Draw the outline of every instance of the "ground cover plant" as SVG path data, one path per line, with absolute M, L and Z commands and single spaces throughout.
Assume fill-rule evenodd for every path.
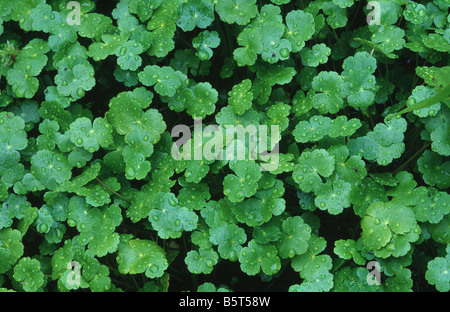
M 448 61 L 450 38 L 449 0 L 418 1 L 296 0 L 122 0 L 118 1 L 4 0 L 0 1 L 0 289 L 4 291 L 46 292 L 223 291 L 343 292 L 370 291 L 399 292 L 450 291 L 450 72 Z M 250 132 L 242 139 L 222 137 L 209 126 L 221 129 L 252 128 L 266 148 L 253 155 Z M 192 130 L 192 140 L 176 145 L 182 134 L 172 129 Z M 213 146 L 213 158 L 196 151 Z

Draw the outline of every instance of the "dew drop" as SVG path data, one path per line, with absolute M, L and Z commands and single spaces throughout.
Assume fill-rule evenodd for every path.
M 80 97 L 84 97 L 85 93 L 85 90 L 84 89 L 80 87 L 81 88 L 77 88 L 76 93 L 77 96 Z
M 289 50 L 286 48 L 284 48 L 280 50 L 280 55 L 284 58 L 285 58 L 289 57 Z
M 48 225 L 44 223 L 40 224 L 38 229 L 40 233 L 46 233 L 48 230 Z
M 127 48 L 126 47 L 122 47 L 121 49 L 120 47 L 119 54 L 120 56 L 124 56 L 126 54 L 127 50 Z

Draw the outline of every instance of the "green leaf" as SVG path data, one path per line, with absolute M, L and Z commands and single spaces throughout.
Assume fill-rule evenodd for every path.
M 19 54 L 17 55 L 15 65 L 14 63 L 14 68 L 20 68 L 29 70 L 30 75 L 35 76 L 39 75 L 47 63 L 48 59 L 46 55 L 50 50 L 47 42 L 41 39 L 36 39 L 31 40 L 27 45 L 23 47 Z
M 80 25 L 77 25 L 77 31 L 79 36 L 89 38 L 95 39 L 100 38 L 104 34 L 112 31 L 113 27 L 111 18 L 105 15 L 97 13 L 85 13 L 80 16 Z
M 395 277 L 391 277 L 386 279 L 386 291 L 391 292 L 412 292 L 413 281 L 411 277 L 411 272 L 410 270 L 406 268 L 402 268 L 402 269 L 397 272 L 396 271 Z
M 340 179 L 331 179 L 330 181 L 317 187 L 314 192 L 317 197 L 315 199 L 315 204 L 319 209 L 323 210 L 327 210 L 330 214 L 335 215 L 342 213 L 343 209 L 350 206 L 349 196 L 351 191 L 351 184 Z
M 431 149 L 440 155 L 445 156 L 450 156 L 450 138 L 448 135 L 450 124 L 450 109 L 446 106 L 442 106 L 440 111 L 433 117 L 429 117 L 423 120 L 427 131 L 429 132 L 430 138 L 432 142 Z
M 450 213 L 450 205 L 448 204 L 450 201 L 450 194 L 445 192 L 441 192 L 436 189 L 432 188 L 428 188 L 420 198 L 417 204 L 413 208 L 417 221 L 423 222 L 438 223 L 442 220 L 444 216 Z M 420 190 L 425 189 L 424 187 L 419 187 Z
M 261 175 L 261 168 L 255 162 L 248 160 L 238 160 L 233 168 L 232 168 L 235 174 L 229 174 L 225 176 L 223 183 L 224 189 L 224 193 L 231 202 L 241 202 L 244 198 L 249 197 L 255 194 L 257 190 L 257 186 L 256 182 L 260 179 Z
M 313 97 L 313 92 L 309 92 L 306 97 L 305 94 L 302 90 L 298 90 L 295 94 L 293 99 L 292 102 L 292 110 L 296 117 L 298 117 L 308 112 L 313 108 L 313 104 L 311 100 L 309 100 Z
M 191 1 L 187 1 L 182 4 L 180 8 L 180 17 L 177 22 L 177 24 L 184 32 L 191 31 L 196 27 L 203 28 L 207 28 L 214 20 L 214 5 L 212 1 L 208 0 L 205 1 L 201 0 L 195 0 Z
M 7 81 L 12 87 L 12 89 L 16 96 L 19 97 L 32 98 L 38 90 L 39 84 L 38 79 L 32 76 L 30 69 L 15 68 L 8 71 L 7 77 Z
M 360 156 L 354 155 L 349 157 L 349 150 L 346 146 L 342 145 L 334 145 L 328 150 L 330 154 L 334 156 L 336 163 L 336 176 L 340 179 L 351 184 L 353 190 L 353 186 L 360 186 L 361 182 L 367 175 L 367 170 L 364 162 Z
M 229 126 L 233 126 L 241 125 L 246 128 L 248 125 L 255 125 L 255 126 L 259 125 L 259 115 L 255 110 L 251 108 L 246 111 L 243 115 L 238 115 L 234 113 L 234 109 L 230 106 L 225 106 L 215 115 L 215 119 L 218 125 L 219 125 L 223 128 L 227 128 Z
M 377 32 L 373 33 L 371 37 L 371 41 L 376 44 L 376 47 L 380 49 L 382 53 L 390 56 L 393 51 L 402 49 L 403 45 L 406 43 L 404 38 L 405 34 L 404 30 L 398 27 L 390 25 L 383 28 L 379 28 Z M 393 58 L 397 58 L 396 56 Z
M 387 190 L 386 194 L 394 198 L 392 199 L 404 205 L 411 206 L 417 204 L 419 200 L 426 192 L 426 188 L 416 188 L 417 184 L 412 174 L 406 171 L 401 171 L 394 176 L 396 182 L 393 187 Z
M 163 239 L 174 238 L 180 237 L 183 231 L 192 231 L 197 227 L 198 217 L 196 213 L 185 207 L 179 207 L 178 200 L 173 193 L 158 193 L 154 199 L 154 209 L 150 210 L 148 218 L 151 223 L 153 228 L 157 231 L 159 236 Z
M 342 77 L 335 72 L 330 72 L 322 71 L 313 79 L 312 83 L 312 87 L 316 92 L 312 99 L 315 108 L 322 114 L 330 113 L 334 114 L 338 112 L 343 108 L 344 104 L 343 98 L 346 96 L 348 91 L 346 86 Z
M 101 165 L 98 163 L 94 163 L 77 176 L 70 180 L 60 185 L 56 190 L 56 191 L 63 192 L 76 192 L 81 188 L 97 177 L 101 169 Z
M 404 114 L 410 112 L 416 112 L 416 114 L 420 114 L 426 108 L 425 112 L 428 113 L 432 110 L 435 112 L 438 104 L 442 101 L 447 100 L 450 95 L 450 84 L 445 87 L 440 89 L 435 93 L 431 91 L 426 95 L 420 94 L 419 96 L 424 99 L 417 102 L 416 98 L 412 96 L 408 101 L 408 107 L 395 114 L 393 116 Z M 423 90 L 423 88 L 417 87 L 417 90 Z M 392 115 L 387 117 L 392 119 L 393 115 Z
M 44 205 L 39 209 L 38 214 L 35 223 L 37 229 L 40 233 L 44 233 L 45 234 L 49 233 L 55 221 L 48 206 Z
M 206 249 L 200 247 L 199 251 L 193 250 L 189 251 L 186 256 L 185 261 L 189 271 L 194 274 L 210 274 L 215 266 L 218 262 L 219 256 L 216 251 L 210 248 Z
M 311 236 L 311 228 L 304 221 L 299 215 L 294 217 L 290 217 L 284 220 L 282 224 L 282 233 L 279 241 L 275 244 L 278 250 L 279 256 L 284 259 L 293 257 L 296 255 L 300 255 L 306 252 L 308 247 L 308 242 Z
M 311 39 L 315 31 L 315 24 L 314 20 L 313 15 L 307 12 L 300 10 L 294 10 L 287 13 L 286 18 L 286 24 L 287 28 L 284 36 L 288 39 L 291 44 L 292 48 L 292 52 L 297 52 L 301 51 L 304 46 L 306 41 Z
M 29 192 L 33 192 L 40 191 L 45 189 L 45 186 L 38 180 L 37 180 L 35 176 L 30 173 L 25 173 L 22 179 L 22 180 L 16 182 L 13 189 L 16 194 L 23 195 L 28 193 Z
M 258 8 L 256 4 L 256 0 L 244 1 L 246 0 L 225 0 L 223 1 L 218 1 L 215 6 L 215 9 L 219 16 L 221 20 L 229 24 L 235 23 L 239 25 L 245 25 L 249 23 L 251 19 L 255 17 L 258 12 Z
M 335 168 L 335 160 L 325 149 L 317 149 L 312 151 L 304 151 L 301 155 L 298 161 L 298 164 L 294 166 L 294 170 L 292 176 L 295 182 L 299 185 L 300 189 L 306 193 L 317 190 L 319 186 L 323 184 L 322 177 L 327 178 L 332 174 Z
M 50 190 L 53 190 L 66 181 L 67 181 L 73 176 L 71 171 L 72 167 L 68 162 L 65 156 L 58 152 L 46 150 L 41 150 L 31 157 L 31 173 Z
M 450 79 L 448 78 L 450 71 L 450 66 L 439 67 L 431 66 L 420 66 L 416 68 L 416 74 L 426 81 L 424 82 L 428 85 L 435 88 L 450 84 Z
M 366 264 L 366 260 L 361 254 L 357 247 L 357 244 L 355 240 L 349 239 L 340 239 L 335 242 L 335 246 L 333 250 L 335 254 L 336 254 L 342 259 L 348 260 L 352 258 L 354 262 L 359 265 L 363 265 Z
M 149 212 L 154 206 L 154 201 L 157 196 L 159 192 L 165 193 L 169 192 L 171 187 L 174 185 L 175 181 L 170 180 L 170 177 L 166 178 L 163 178 L 154 172 L 152 180 L 148 183 L 144 185 L 140 191 L 135 193 L 131 200 L 131 203 L 127 210 L 127 215 L 134 223 L 144 218 L 148 217 Z M 154 182 L 158 180 L 158 183 Z
M 257 78 L 261 80 L 269 86 L 289 84 L 297 72 L 293 67 L 285 66 L 278 64 L 271 64 L 263 63 L 258 69 L 257 74 Z
M 55 101 L 43 101 L 40 106 L 39 112 L 42 118 L 56 121 L 59 125 L 62 131 L 68 130 L 69 126 L 72 121 L 72 116 L 69 111 L 65 110 L 63 105 L 59 102 Z
M 450 289 L 450 280 L 449 273 L 450 265 L 448 257 L 445 258 L 441 257 L 436 257 L 436 258 L 428 262 L 427 266 L 427 270 L 425 274 L 425 277 L 430 284 L 435 286 L 438 291 L 443 292 L 448 292 Z
M 166 127 L 163 117 L 156 109 L 147 109 L 144 113 L 141 106 L 147 107 L 152 98 L 147 91 L 144 90 L 144 94 L 139 95 L 139 91 L 144 89 L 137 89 L 132 93 L 128 92 L 120 94 L 110 102 L 110 110 L 107 112 L 106 117 L 116 129 L 118 133 L 125 135 L 124 140 L 127 145 L 123 149 L 122 155 L 126 165 L 125 171 L 127 179 L 143 179 L 151 169 L 151 164 L 146 158 L 152 156 L 154 149 L 153 145 L 159 141 Z M 131 99 L 131 103 L 125 100 Z
M 357 154 L 362 156 L 369 161 L 375 161 L 380 165 L 385 166 L 391 163 L 395 159 L 399 158 L 405 150 L 404 137 L 404 132 L 406 131 L 407 121 L 399 116 L 393 119 L 385 118 L 385 123 L 378 123 L 368 134 L 349 141 L 348 146 L 351 154 Z
M 413 89 L 412 95 L 408 98 L 407 102 L 407 106 L 413 106 L 422 101 L 433 97 L 436 93 L 433 89 L 427 86 L 418 86 Z M 441 106 L 440 102 L 436 103 L 413 111 L 414 114 L 420 117 L 424 118 L 430 116 L 434 116 L 439 111 Z
M 113 204 L 112 206 L 101 208 L 95 208 L 89 209 L 86 218 L 79 216 L 80 220 L 72 219 L 72 214 L 68 214 L 71 222 L 75 221 L 77 224 L 77 228 L 80 232 L 79 239 L 79 243 L 88 246 L 88 251 L 93 255 L 99 257 L 103 257 L 110 253 L 116 252 L 118 247 L 120 238 L 118 233 L 115 233 L 116 227 L 119 226 L 122 221 L 121 211 L 118 205 Z M 69 206 L 70 211 L 74 209 L 70 201 Z
M 308 249 L 304 254 L 295 256 L 292 260 L 291 263 L 292 268 L 297 272 L 300 272 L 300 276 L 304 279 L 308 281 L 313 281 L 319 278 L 320 279 L 323 275 L 328 273 L 332 266 L 331 256 L 324 254 L 319 254 L 326 248 L 326 243 L 325 239 L 314 234 L 312 234 L 310 239 L 308 243 Z
M 429 48 L 442 52 L 447 52 L 447 54 L 450 50 L 450 45 L 448 37 L 448 31 L 446 31 L 443 36 L 442 36 L 437 33 L 431 33 L 426 36 L 428 37 L 423 37 L 422 40 L 424 45 Z
M 328 47 L 323 43 L 319 44 L 317 44 L 313 45 L 311 49 L 306 47 L 301 50 L 300 53 L 303 65 L 307 66 L 316 67 L 320 65 L 318 64 L 324 64 L 328 61 L 328 57 L 329 57 L 331 53 L 331 49 Z
M 273 275 L 279 271 L 281 267 L 280 259 L 277 254 L 277 248 L 272 244 L 260 244 L 254 240 L 251 240 L 246 247 L 242 248 L 239 254 L 239 260 L 242 271 L 247 274 L 251 276 L 258 274 L 262 270 L 263 273 L 267 275 Z
M 347 23 L 348 19 L 346 15 L 347 11 L 346 12 L 346 8 L 341 7 L 334 3 L 328 2 L 327 2 L 323 4 L 322 9 L 323 11 L 327 16 L 326 20 L 329 25 L 334 29 L 340 28 L 344 27 Z
M 371 273 L 364 267 L 358 267 L 352 268 L 349 266 L 345 266 L 334 273 L 334 284 L 333 291 L 340 292 L 380 292 L 384 291 L 383 285 L 374 284 L 370 285 L 367 282 L 367 277 Z
M 77 37 L 78 39 L 77 33 L 75 28 L 70 25 L 65 21 L 60 21 L 62 22 L 52 23 L 50 30 L 51 35 L 49 36 L 48 43 L 52 51 L 60 51 L 64 49 L 67 43 L 73 43 L 77 42 Z
M 97 41 L 99 42 L 93 42 L 89 47 L 88 56 L 92 58 L 96 61 L 100 61 L 106 59 L 110 55 L 115 54 L 126 41 L 128 36 L 121 35 L 105 34 L 101 36 L 103 42 Z
M 34 292 L 38 290 L 44 283 L 44 273 L 41 272 L 41 266 L 39 261 L 35 259 L 32 259 L 28 257 L 23 257 L 25 258 L 21 258 L 17 265 L 14 268 L 14 274 L 13 276 L 15 281 L 20 282 L 24 290 L 28 292 Z
M 109 104 L 110 108 L 106 115 L 108 120 L 116 129 L 119 134 L 123 135 L 127 134 L 135 123 L 142 115 L 142 110 L 148 107 L 152 101 L 153 95 L 151 92 L 147 91 L 146 96 L 141 98 L 138 94 L 141 89 L 137 87 L 133 92 L 129 91 L 120 93 L 111 99 Z
M 233 86 L 232 90 L 228 93 L 229 97 L 229 103 L 237 115 L 243 115 L 247 109 L 251 108 L 253 98 L 253 94 L 251 90 L 252 84 L 250 79 L 245 79 L 240 83 L 234 86 Z
M 178 9 L 182 2 L 181 0 L 174 1 L 161 1 L 161 5 L 155 10 L 147 25 L 147 29 L 153 33 L 153 43 L 148 51 L 149 55 L 159 57 L 165 57 L 170 51 L 174 49 L 175 43 L 173 39 L 176 29 L 176 23 L 179 17 L 179 13 Z
M 397 257 L 405 255 L 411 248 L 410 243 L 418 239 L 418 235 L 420 231 L 415 218 L 414 211 L 410 208 L 402 205 L 401 203 L 388 202 L 386 203 L 375 203 L 369 206 L 366 212 L 366 216 L 361 220 L 362 236 L 364 245 L 367 249 L 372 250 L 381 257 L 385 258 L 391 255 Z
M 376 84 L 376 80 L 373 74 L 377 68 L 376 59 L 366 52 L 357 52 L 355 56 L 351 56 L 345 59 L 342 66 L 344 70 L 342 74 L 343 79 L 349 84 L 349 93 L 347 100 L 350 106 L 358 108 L 365 109 L 374 103 L 375 99 L 375 92 L 377 91 Z
M 27 137 L 27 133 L 24 131 L 25 125 L 23 118 L 16 116 L 12 113 L 0 112 L 0 135 L 2 139 L 0 142 L 0 150 L 4 153 L 18 155 L 18 151 L 20 151 L 26 148 L 28 144 Z M 4 160 L 3 155 L 2 155 L 1 159 Z
M 32 28 L 36 31 L 41 31 L 49 33 L 52 28 L 56 25 L 61 22 L 61 16 L 58 11 L 53 11 L 51 6 L 45 3 L 41 3 L 30 11 L 30 17 L 32 21 Z
M 116 49 L 115 53 L 117 57 L 117 63 L 122 70 L 126 70 L 135 71 L 142 65 L 142 59 L 139 55 L 144 52 L 144 48 L 140 43 L 133 40 L 129 40 Z
M 232 291 L 230 290 L 226 287 L 217 287 L 213 284 L 208 282 L 205 282 L 197 288 L 197 292 L 228 292 Z
M 149 65 L 144 68 L 144 70 L 138 74 L 139 80 L 142 83 L 146 86 L 154 86 L 156 92 L 162 96 L 174 96 L 177 89 L 181 87 L 184 84 L 186 84 L 187 79 L 185 75 L 178 71 L 173 70 L 171 67 L 166 66 L 160 67 L 156 65 Z
M 214 113 L 218 99 L 218 94 L 217 90 L 213 88 L 209 82 L 199 83 L 191 88 L 187 89 L 183 89 L 182 93 L 183 95 L 183 100 L 186 100 L 186 110 L 188 114 L 194 118 L 203 118 Z
M 121 274 L 134 274 L 145 273 L 146 277 L 153 278 L 161 277 L 166 269 L 168 268 L 168 262 L 164 250 L 153 241 L 141 239 L 132 239 L 131 235 L 123 234 L 120 239 L 119 250 L 116 258 L 119 265 L 118 268 Z
M 262 49 L 261 35 L 259 31 L 255 30 L 251 27 L 247 27 L 238 35 L 237 40 L 238 43 L 241 47 L 236 48 L 233 52 L 233 56 L 238 66 L 242 67 L 247 65 L 251 65 L 255 64 L 259 54 L 261 53 Z
M 108 122 L 107 120 L 101 117 L 95 118 L 93 122 L 85 117 L 80 117 L 75 120 L 70 126 L 70 141 L 78 147 L 82 147 L 91 153 L 98 151 L 100 147 L 105 148 L 112 144 L 113 140 L 112 134 L 113 130 L 112 126 Z
M 271 2 L 278 5 L 282 5 L 287 3 L 290 1 L 288 0 L 271 0 Z
M 337 5 L 341 8 L 345 8 L 353 6 L 354 2 L 354 0 L 333 0 L 333 3 Z
M 267 115 L 270 119 L 266 120 L 268 126 L 275 125 L 279 126 L 279 131 L 281 132 L 288 128 L 289 124 L 289 118 L 291 107 L 290 105 L 285 104 L 281 102 L 278 102 L 271 106 L 270 106 L 266 113 Z
M 439 223 L 435 224 L 432 224 L 428 225 L 428 230 L 430 233 L 433 240 L 439 243 L 444 244 L 449 244 L 450 240 L 447 233 L 448 233 L 448 229 L 450 225 L 450 216 L 448 213 Z
M 206 30 L 203 31 L 197 36 L 193 39 L 192 44 L 196 51 L 196 56 L 202 61 L 210 60 L 213 55 L 213 51 L 212 48 L 216 48 L 219 46 L 220 42 L 219 34 L 215 31 L 210 31 Z
M 211 196 L 209 189 L 207 185 L 202 183 L 183 183 L 179 180 L 179 184 L 183 186 L 180 190 L 178 196 L 179 201 L 182 206 L 195 210 L 200 210 L 205 207 L 206 207 L 207 203 Z
M 22 236 L 21 232 L 15 229 L 9 228 L 0 229 L 0 273 L 4 274 L 9 271 L 12 266 L 22 257 L 24 250 L 24 246 L 22 242 Z
M 422 4 L 413 1 L 408 3 L 407 2 L 406 9 L 403 14 L 406 20 L 411 22 L 415 24 L 421 24 L 428 20 L 427 12 L 426 7 Z
M 215 226 L 210 228 L 209 232 L 210 236 L 210 240 L 214 245 L 218 245 L 218 251 L 221 257 L 230 261 L 236 261 L 243 244 L 247 241 L 247 236 L 244 229 L 234 224 L 229 224 L 222 222 Z
M 253 227 L 262 225 L 264 223 L 269 221 L 273 216 L 277 216 L 283 213 L 286 207 L 285 199 L 282 197 L 285 191 L 282 182 L 278 180 L 273 186 L 265 190 L 258 190 L 253 197 L 236 203 L 232 203 L 230 207 L 237 221 L 241 222 Z
M 44 121 L 39 124 L 39 130 L 42 135 L 38 136 L 36 140 L 36 143 L 40 149 L 43 149 L 54 150 L 56 143 L 57 137 L 56 133 L 57 133 L 59 129 L 59 125 L 56 121 L 52 120 L 45 119 Z
M 450 161 L 446 161 L 442 156 L 430 150 L 425 150 L 421 157 L 417 160 L 418 168 L 419 172 L 422 173 L 423 180 L 430 186 L 436 186 L 441 189 L 446 189 L 450 187 Z
M 295 284 L 290 286 L 289 288 L 289 292 L 326 292 L 332 289 L 334 284 L 333 281 L 333 276 L 331 273 L 327 272 L 323 274 L 322 274 L 316 278 L 310 281 L 309 280 L 303 281 L 301 285 Z
M 64 68 L 59 70 L 55 77 L 55 82 L 57 85 L 58 92 L 62 95 L 66 96 L 70 96 L 75 99 L 79 99 L 84 97 L 86 91 L 90 91 L 95 86 L 96 82 L 94 75 L 94 68 L 88 63 L 76 64 L 73 68 Z
M 75 191 L 78 195 L 85 196 L 87 203 L 95 207 L 99 207 L 104 205 L 110 203 L 111 199 L 110 198 L 110 193 L 106 191 L 104 185 L 94 184 L 91 183 L 82 188 Z M 103 184 L 107 186 L 111 190 L 116 192 L 120 190 L 120 185 L 115 177 L 111 177 L 103 181 Z
M 27 200 L 26 196 L 20 196 L 13 193 L 12 192 L 2 206 L 2 214 L 0 218 L 0 228 L 5 228 L 10 227 L 13 223 L 13 219 L 16 218 L 20 220 L 24 218 L 26 213 L 26 210 L 32 206 Z
M 319 141 L 327 135 L 333 138 L 344 136 L 350 136 L 358 130 L 362 125 L 359 119 L 355 118 L 347 121 L 347 116 L 339 116 L 334 120 L 330 118 L 319 115 L 315 116 L 311 117 L 309 121 L 300 121 L 292 132 L 296 141 L 302 143 Z

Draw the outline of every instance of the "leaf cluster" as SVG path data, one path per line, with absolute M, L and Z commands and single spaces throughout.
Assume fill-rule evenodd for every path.
M 449 291 L 450 157 L 450 74 L 448 58 L 450 47 L 448 1 L 378 0 L 382 14 L 372 22 L 366 19 L 373 12 L 360 1 L 346 0 L 297 1 L 277 0 L 126 0 L 108 1 L 80 0 L 74 9 L 61 0 L 1 0 L 0 15 L 0 289 L 29 292 L 74 291 L 112 292 L 129 291 L 228 291 L 237 290 L 326 291 Z M 381 285 L 367 284 L 368 262 L 375 261 L 384 279 Z M 232 132 L 243 128 L 244 136 Z

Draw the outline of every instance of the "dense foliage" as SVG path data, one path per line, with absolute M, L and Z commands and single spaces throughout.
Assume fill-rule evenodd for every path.
M 450 68 L 447 60 L 450 49 L 450 0 L 382 0 L 370 2 L 354 0 L 123 0 L 107 1 L 85 0 L 1 0 L 0 13 L 0 289 L 6 291 L 236 291 L 450 291 Z M 267 171 L 268 157 L 176 159 L 172 152 L 176 139 L 170 131 L 178 124 L 205 133 L 208 125 L 218 125 L 222 129 L 238 125 L 280 130 L 277 136 L 269 136 L 269 151 L 278 147 L 278 164 Z M 204 135 L 183 145 L 183 153 L 210 144 L 213 137 Z M 250 156 L 250 146 L 244 145 L 245 156 Z M 229 141 L 219 140 L 224 150 Z M 374 283 L 375 272 L 381 279 Z

